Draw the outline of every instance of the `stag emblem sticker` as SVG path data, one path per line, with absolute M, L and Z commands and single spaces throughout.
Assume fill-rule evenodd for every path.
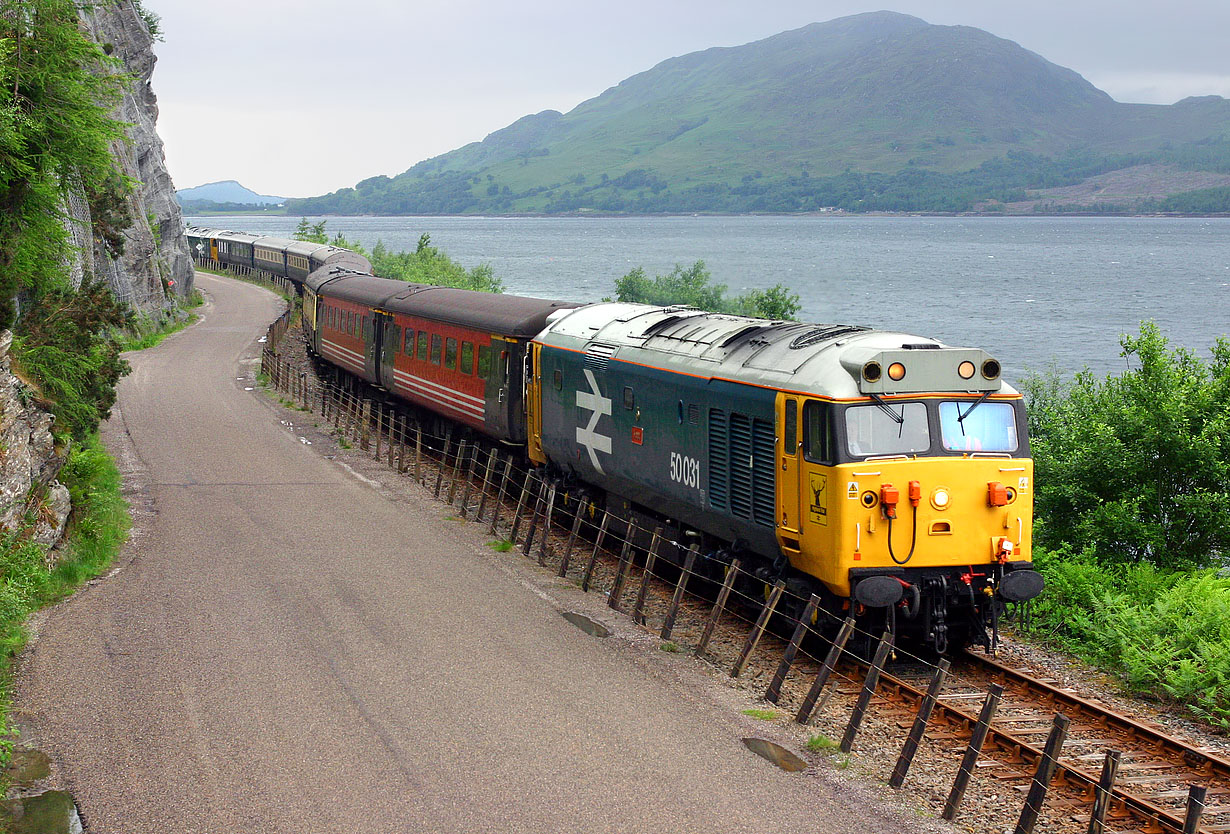
M 817 525 L 827 526 L 827 506 L 828 502 L 827 491 L 827 479 L 825 475 L 812 472 L 809 477 L 810 504 L 809 509 L 810 520 Z
M 576 403 L 579 408 L 591 411 L 588 422 L 584 428 L 578 426 L 576 430 L 577 443 L 587 450 L 592 464 L 599 474 L 605 474 L 597 455 L 598 451 L 610 455 L 612 446 L 611 437 L 601 434 L 597 430 L 600 421 L 603 416 L 610 416 L 612 412 L 612 400 L 602 396 L 596 378 L 591 370 L 584 369 L 584 375 L 591 390 L 589 392 L 578 390 L 576 394 Z

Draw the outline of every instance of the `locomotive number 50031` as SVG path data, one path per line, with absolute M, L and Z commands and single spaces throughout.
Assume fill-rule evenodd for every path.
M 670 458 L 670 473 L 671 479 L 688 487 L 699 488 L 700 484 L 700 463 L 695 459 L 672 452 Z

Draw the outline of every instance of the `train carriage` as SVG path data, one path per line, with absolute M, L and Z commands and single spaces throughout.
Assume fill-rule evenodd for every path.
M 287 250 L 302 242 L 275 237 L 265 236 L 257 239 L 254 243 L 254 256 L 252 265 L 256 268 L 280 277 L 288 277 L 287 262 Z
M 262 240 L 261 236 L 252 234 L 225 231 L 214 234 L 214 240 L 217 250 L 216 260 L 224 264 L 252 268 L 254 264 L 254 247 L 257 241 Z
M 554 312 L 576 306 L 568 303 L 390 281 L 338 267 L 330 267 L 313 273 L 305 284 L 304 319 L 315 353 L 402 398 L 501 441 L 520 444 L 525 442 L 524 366 L 527 344 Z

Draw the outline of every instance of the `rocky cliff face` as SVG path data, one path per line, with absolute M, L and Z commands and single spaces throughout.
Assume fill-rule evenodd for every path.
M 0 529 L 7 531 L 22 529 L 35 541 L 50 546 L 58 543 L 63 534 L 71 507 L 68 489 L 55 479 L 65 461 L 67 449 L 57 445 L 51 433 L 53 416 L 34 405 L 35 393 L 11 372 L 9 349 L 13 335 L 6 331 L 0 334 Z
M 116 297 L 149 314 L 169 308 L 177 295 L 181 298 L 191 292 L 193 279 L 192 263 L 182 231 L 182 218 L 172 182 L 166 168 L 162 141 L 156 132 L 157 100 L 150 83 L 156 60 L 153 50 L 154 40 L 131 0 L 115 0 L 97 4 L 82 13 L 83 24 L 105 51 L 117 58 L 133 80 L 114 116 L 132 127 L 128 130 L 129 142 L 114 145 L 114 153 L 121 171 L 139 184 L 126 203 L 134 224 L 126 232 L 123 256 L 113 259 L 91 239 L 88 208 L 83 197 L 73 201 L 70 210 L 74 217 L 86 221 L 76 233 L 84 251 L 93 251 L 92 274 L 107 279 Z M 84 276 L 84 262 L 77 265 L 77 280 Z

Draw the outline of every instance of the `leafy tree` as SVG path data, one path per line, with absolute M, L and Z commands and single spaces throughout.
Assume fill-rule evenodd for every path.
M 65 266 L 73 256 L 65 209 L 70 193 L 85 186 L 97 220 L 94 232 L 103 244 L 114 251 L 123 243 L 117 232 L 130 224 L 121 201 L 132 185 L 118 172 L 109 148 L 112 142 L 124 136 L 124 125 L 108 115 L 111 107 L 118 99 L 125 79 L 114 71 L 118 64 L 81 32 L 77 5 L 71 0 L 0 0 L 0 329 L 12 327 L 15 312 L 14 299 L 19 289 L 36 291 L 44 287 L 64 285 L 69 278 Z
M 1230 502 L 1230 340 L 1218 339 L 1207 363 L 1186 349 L 1170 347 L 1155 323 L 1143 323 L 1138 336 L 1122 336 L 1122 355 L 1134 365 L 1124 373 L 1099 380 L 1085 370 L 1068 386 L 1051 377 L 1026 382 L 1036 474 L 1037 542 L 1048 549 L 1066 544 L 1091 553 L 1102 563 L 1146 562 L 1162 568 L 1201 567 L 1216 563 L 1230 549 L 1230 526 L 1225 519 Z
M 703 259 L 686 268 L 678 264 L 667 275 L 650 278 L 642 267 L 637 267 L 616 281 L 616 299 L 622 302 L 662 305 L 684 305 L 715 312 L 736 313 L 774 320 L 792 319 L 801 309 L 799 296 L 780 283 L 766 290 L 754 290 L 742 296 L 726 298 L 726 286 L 713 284 Z
M 358 242 L 349 240 L 340 232 L 328 241 L 325 226 L 326 220 L 310 227 L 311 235 L 308 239 L 315 239 L 360 253 L 369 259 L 374 274 L 382 277 L 410 282 L 496 293 L 503 292 L 504 287 L 488 263 L 467 270 L 443 252 L 430 244 L 430 234 L 422 234 L 414 252 L 391 252 L 381 240 L 369 251 Z M 308 224 L 305 218 L 300 224 L 301 229 Z
M 18 364 L 34 381 L 55 415 L 57 432 L 80 441 L 96 430 L 100 422 L 108 417 L 116 398 L 115 385 L 130 370 L 111 335 L 114 331 L 132 325 L 132 310 L 118 303 L 104 282 L 87 279 L 77 291 L 66 287 L 49 287 L 38 294 L 23 317 L 21 330 L 14 340 L 13 348 Z

